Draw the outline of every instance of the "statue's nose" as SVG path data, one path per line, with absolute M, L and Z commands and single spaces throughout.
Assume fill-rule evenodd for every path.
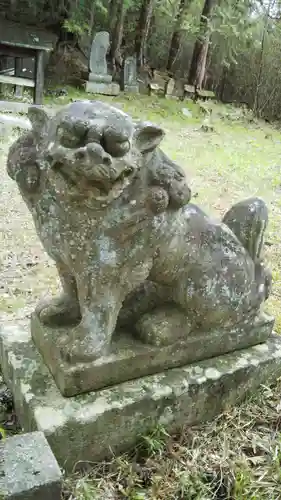
M 100 144 L 96 143 L 88 143 L 86 147 L 81 150 L 80 151 L 80 158 L 82 159 L 83 154 L 88 154 L 91 160 L 92 160 L 96 163 L 102 164 L 109 167 L 112 165 L 112 159 L 110 155 L 104 151 L 104 150 Z

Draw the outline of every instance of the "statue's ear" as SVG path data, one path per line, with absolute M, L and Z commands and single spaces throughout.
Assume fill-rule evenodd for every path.
M 159 146 L 165 135 L 165 133 L 163 129 L 149 122 L 143 122 L 136 125 L 136 130 L 134 135 L 134 139 L 137 147 L 142 153 L 149 152 Z
M 46 111 L 36 106 L 29 106 L 27 115 L 31 123 L 32 127 L 32 129 L 37 140 L 41 140 L 47 132 L 47 128 L 50 118 Z

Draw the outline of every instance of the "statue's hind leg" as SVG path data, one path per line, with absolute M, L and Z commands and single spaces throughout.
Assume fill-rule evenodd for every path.
M 134 336 L 146 344 L 161 346 L 172 344 L 178 340 L 186 337 L 191 330 L 192 326 L 184 310 L 174 302 L 171 288 L 170 287 L 147 280 L 138 287 L 126 297 L 118 317 L 117 327 L 126 331 L 133 332 Z
M 81 315 L 78 297 L 76 280 L 66 265 L 60 261 L 56 261 L 56 265 L 62 286 L 62 294 L 51 299 L 40 302 L 37 307 L 36 310 L 41 322 L 47 325 L 54 326 L 73 325 L 79 322 Z
M 133 331 L 135 330 L 136 325 L 142 316 L 159 307 L 164 307 L 167 302 L 171 302 L 169 295 L 169 289 L 154 282 L 146 280 L 141 284 L 128 295 L 124 301 L 118 317 L 118 322 L 117 324 L 118 328 Z

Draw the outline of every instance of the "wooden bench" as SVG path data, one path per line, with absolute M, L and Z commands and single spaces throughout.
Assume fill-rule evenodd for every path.
M 35 81 L 31 79 L 27 78 L 18 77 L 6 75 L 4 74 L 0 74 L 0 83 L 16 85 L 26 87 L 30 87 L 34 88 L 35 86 Z
M 14 59 L 14 75 L 6 74 L 2 71 L 0 75 L 0 83 L 15 86 L 17 90 L 20 87 L 28 87 L 34 89 L 33 95 L 35 104 L 42 104 L 43 100 L 44 82 L 44 62 L 45 54 L 49 54 L 53 50 L 57 37 L 50 33 L 40 29 L 8 21 L 0 18 L 0 57 L 10 57 Z M 22 58 L 35 58 L 35 68 L 33 78 L 25 78 L 21 76 L 21 62 Z

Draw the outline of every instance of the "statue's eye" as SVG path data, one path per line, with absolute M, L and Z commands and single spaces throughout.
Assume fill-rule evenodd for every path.
M 104 131 L 104 132 L 100 142 L 105 151 L 113 157 L 119 158 L 125 156 L 129 152 L 130 148 L 130 143 L 127 137 L 124 137 L 119 133 L 112 129 L 108 129 Z
M 81 120 L 74 117 L 69 116 L 65 116 L 59 123 L 56 131 L 56 135 L 59 142 L 63 147 L 68 148 L 77 148 L 85 146 L 87 139 L 87 135 L 89 127 L 87 120 Z
M 68 148 L 78 148 L 84 146 L 86 141 L 86 133 L 82 134 L 77 134 L 77 131 L 72 127 L 67 127 L 63 125 L 59 125 L 57 129 L 57 138 L 59 142 L 63 147 Z
M 101 144 L 105 151 L 113 157 L 119 158 L 124 156 L 129 152 L 130 148 L 130 142 L 127 140 L 121 142 L 114 141 L 104 136 L 101 141 Z

